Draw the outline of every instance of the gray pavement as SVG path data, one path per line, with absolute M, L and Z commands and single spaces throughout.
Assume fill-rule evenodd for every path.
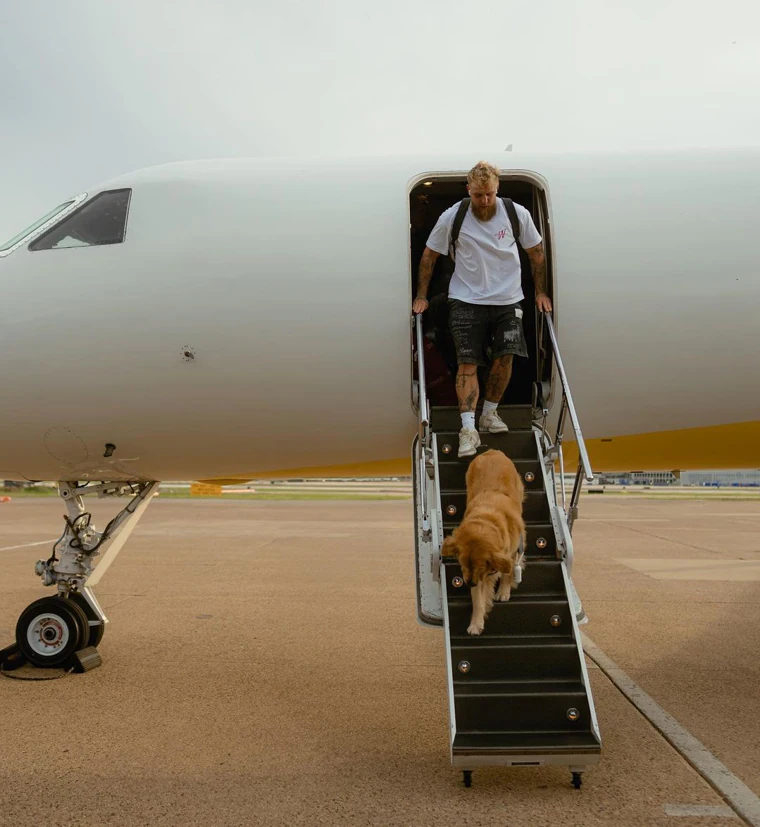
M 585 774 L 583 790 L 572 790 L 566 768 L 485 769 L 475 772 L 473 789 L 465 790 L 449 763 L 445 657 L 441 632 L 415 623 L 411 502 L 281 502 L 156 500 L 97 590 L 111 621 L 101 648 L 105 664 L 92 672 L 39 683 L 0 678 L 0 714 L 4 734 L 0 759 L 0 825 L 498 825 L 723 825 L 733 822 L 720 815 L 683 815 L 688 807 L 725 808 L 725 803 L 595 667 L 590 671 L 604 744 L 601 764 Z M 576 528 L 575 580 L 592 622 L 583 631 L 756 792 L 760 792 L 759 670 L 760 584 L 755 580 L 663 580 L 625 564 L 626 558 L 760 560 L 760 503 L 619 501 L 586 496 Z M 31 570 L 36 559 L 49 553 L 45 545 L 0 551 L 0 643 L 10 642 L 18 613 L 45 592 Z M 15 499 L 0 506 L 0 550 L 59 536 L 62 508 L 56 500 Z M 93 503 L 96 524 L 103 526 L 114 506 Z

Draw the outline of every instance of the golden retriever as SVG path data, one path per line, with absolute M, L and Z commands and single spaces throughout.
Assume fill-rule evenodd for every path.
M 514 464 L 502 451 L 490 450 L 474 458 L 466 474 L 467 506 L 461 523 L 445 541 L 442 550 L 443 555 L 457 555 L 465 581 L 471 588 L 473 611 L 471 621 L 467 630 L 470 635 L 478 635 L 483 631 L 485 620 L 493 605 L 495 584 L 500 581 L 496 599 L 500 601 L 509 601 L 512 587 L 520 584 L 525 555 L 520 550 L 521 540 L 525 540 L 525 526 L 522 514 L 522 503 L 524 499 L 524 484 Z

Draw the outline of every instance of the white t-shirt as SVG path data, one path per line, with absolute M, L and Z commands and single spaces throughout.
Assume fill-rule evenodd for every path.
M 503 200 L 498 198 L 496 215 L 490 221 L 482 222 L 475 218 L 470 205 L 462 223 L 456 248 L 455 269 L 450 282 L 448 297 L 473 304 L 498 305 L 513 304 L 525 298 L 521 286 L 521 272 L 518 248 Z M 442 213 L 428 239 L 426 246 L 442 255 L 448 255 L 451 230 L 461 201 Z M 524 248 L 534 247 L 542 241 L 528 210 L 515 202 L 515 206 L 520 226 L 520 238 Z

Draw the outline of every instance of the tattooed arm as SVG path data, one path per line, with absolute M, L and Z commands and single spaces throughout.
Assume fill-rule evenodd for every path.
M 413 303 L 413 313 L 421 313 L 428 308 L 427 294 L 434 267 L 440 254 L 427 247 L 425 247 L 420 263 L 418 280 L 417 295 Z
M 543 243 L 539 244 L 531 248 L 524 250 L 530 259 L 535 289 L 536 299 L 536 303 L 540 311 L 546 311 L 551 312 L 552 308 L 551 300 L 547 294 L 546 264 Z

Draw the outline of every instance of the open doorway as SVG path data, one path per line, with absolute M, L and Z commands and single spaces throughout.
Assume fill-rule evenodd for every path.
M 427 393 L 432 406 L 457 405 L 454 381 L 457 370 L 456 356 L 448 322 L 448 285 L 454 270 L 454 264 L 449 256 L 439 256 L 428 293 L 429 306 L 423 315 Z M 529 257 L 519 248 L 523 294 L 523 326 L 528 349 L 528 359 L 515 357 L 511 382 L 500 403 L 506 405 L 535 405 L 534 384 L 551 381 L 551 348 L 539 340 L 538 316 L 534 301 L 534 288 Z M 445 210 L 467 196 L 466 174 L 426 177 L 415 184 L 409 193 L 410 236 L 411 296 L 416 296 L 420 260 L 430 233 L 439 217 Z M 546 257 L 547 290 L 556 308 L 556 292 L 554 288 L 552 244 L 546 192 L 539 183 L 525 175 L 502 175 L 500 179 L 499 198 L 510 198 L 529 211 L 542 238 Z M 479 369 L 481 394 L 485 384 L 486 369 Z

